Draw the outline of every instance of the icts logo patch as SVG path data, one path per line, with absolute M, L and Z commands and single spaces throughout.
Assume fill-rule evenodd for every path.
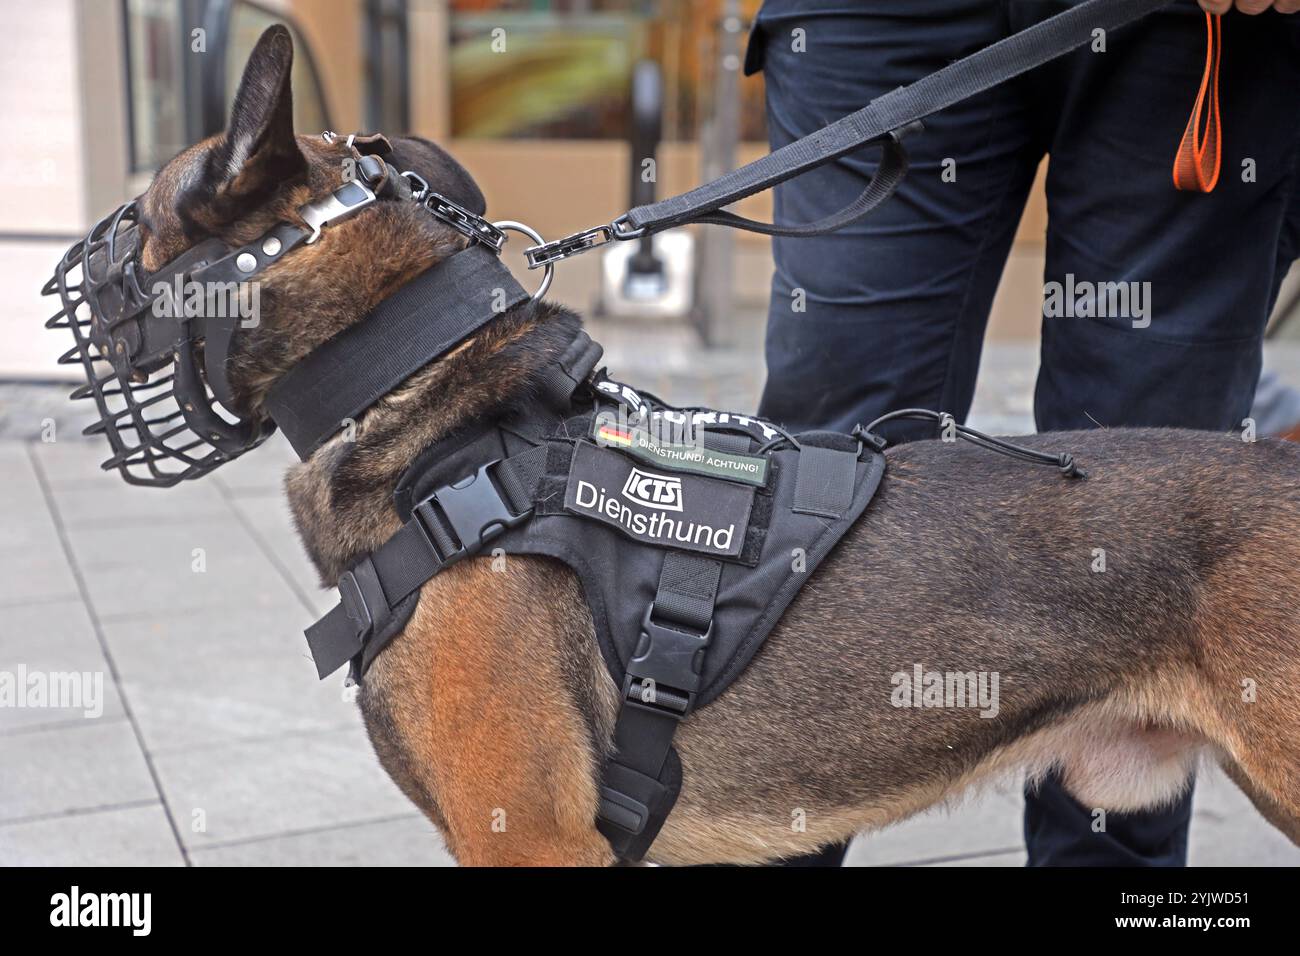
M 681 479 L 675 477 L 660 475 L 633 468 L 624 485 L 622 493 L 628 499 L 659 509 L 675 511 L 683 511 Z
M 581 441 L 576 444 L 567 482 L 564 505 L 566 511 L 610 525 L 629 537 L 645 543 L 723 556 L 735 556 L 741 554 L 753 504 L 755 487 L 724 480 L 688 474 L 670 475 L 640 469 L 625 454 Z

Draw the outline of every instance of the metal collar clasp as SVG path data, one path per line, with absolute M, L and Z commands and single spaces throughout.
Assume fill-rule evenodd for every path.
M 297 211 L 302 220 L 311 228 L 312 234 L 305 240 L 307 244 L 313 243 L 319 238 L 322 228 L 326 225 L 351 215 L 360 209 L 374 202 L 376 198 L 374 191 L 366 184 L 358 180 L 354 180 L 345 183 L 327 196 L 299 207 Z
M 625 240 L 638 238 L 645 234 L 644 228 L 634 229 L 628 226 L 627 216 L 623 216 L 609 224 L 581 231 L 551 242 L 531 247 L 524 252 L 530 269 L 552 266 L 556 262 L 617 240 Z
M 541 235 L 525 224 L 511 220 L 492 222 L 443 195 L 432 190 L 426 180 L 415 172 L 405 171 L 401 175 L 410 181 L 412 199 L 418 202 L 438 219 L 454 228 L 472 240 L 481 243 L 500 256 L 508 238 L 507 231 L 518 231 L 540 245 L 543 241 Z M 548 265 L 544 278 L 538 289 L 532 295 L 532 299 L 538 300 L 548 291 L 553 279 L 553 266 Z
M 411 182 L 412 199 L 420 203 L 434 216 L 471 239 L 481 243 L 499 254 L 507 241 L 505 232 L 486 219 L 451 199 L 431 189 L 428 182 L 414 171 L 406 171 L 400 174 Z

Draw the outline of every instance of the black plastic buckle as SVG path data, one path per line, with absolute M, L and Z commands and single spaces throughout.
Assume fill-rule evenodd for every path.
M 860 424 L 856 424 L 851 432 L 851 436 L 857 439 L 859 443 L 859 458 L 861 454 L 861 447 L 866 446 L 877 452 L 883 452 L 888 446 L 888 440 L 881 436 L 867 430 Z
M 479 551 L 483 545 L 508 529 L 521 523 L 531 515 L 531 510 L 515 515 L 491 479 L 489 470 L 499 463 L 499 458 L 482 466 L 472 475 L 437 490 L 413 509 L 432 544 L 433 540 L 428 524 L 437 518 L 432 512 L 435 507 L 445 516 L 457 540 L 459 549 L 443 556 L 443 563 L 448 564 Z
M 353 570 L 348 570 L 338 579 L 337 586 L 342 604 L 348 617 L 357 627 L 358 639 L 364 643 L 371 635 L 374 624 L 374 619 Z
M 597 813 L 598 819 L 633 836 L 640 834 L 645 828 L 650 816 L 650 810 L 646 804 L 612 787 L 602 785 Z
M 679 718 L 687 716 L 693 708 L 702 678 L 705 651 L 711 642 L 713 626 L 711 620 L 707 630 L 701 634 L 663 625 L 653 620 L 653 605 L 646 608 L 637 647 L 628 663 L 623 692 L 625 703 L 644 707 Z

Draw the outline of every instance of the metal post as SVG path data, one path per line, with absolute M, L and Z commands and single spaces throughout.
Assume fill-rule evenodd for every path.
M 741 50 L 743 29 L 740 0 L 724 0 L 716 47 L 717 56 L 712 115 L 701 135 L 701 182 L 707 182 L 735 168 L 740 116 L 739 82 L 742 62 Z M 705 343 L 709 345 L 727 345 L 736 343 L 737 331 L 734 310 L 734 244 L 731 230 L 706 226 L 700 230 L 698 247 L 696 324 Z
M 226 128 L 226 63 L 230 36 L 231 0 L 181 0 L 181 24 L 182 36 L 178 38 L 184 52 L 181 58 L 183 110 L 186 142 L 195 143 Z M 197 55 L 190 52 L 190 31 L 199 25 L 206 31 L 206 53 Z
M 407 0 L 366 0 L 363 9 L 365 64 L 365 123 L 369 130 L 407 131 L 410 126 L 410 82 L 408 52 L 409 14 Z
M 644 177 L 642 164 L 647 161 L 656 162 L 658 147 L 662 133 L 663 87 L 661 72 L 656 62 L 647 59 L 637 62 L 634 67 L 631 90 L 631 121 L 629 131 L 629 181 L 630 185 L 629 208 L 654 203 L 656 196 L 656 179 Z M 647 236 L 638 241 L 637 250 L 629 262 L 631 272 L 638 275 L 661 276 L 663 268 L 654 255 L 652 237 Z

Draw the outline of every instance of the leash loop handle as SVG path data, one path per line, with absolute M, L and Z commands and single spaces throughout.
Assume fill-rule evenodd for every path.
M 909 161 L 901 142 L 902 135 L 911 130 L 910 126 L 908 130 L 892 132 L 883 139 L 865 146 L 881 146 L 882 154 L 879 166 L 864 191 L 849 205 L 834 213 L 809 223 L 788 226 L 749 219 L 723 210 L 719 210 L 691 219 L 694 223 L 722 225 L 759 234 L 792 238 L 817 236 L 837 231 L 860 220 L 892 196 L 908 171 Z
M 1181 191 L 1208 193 L 1215 188 L 1220 174 L 1221 158 L 1221 139 L 1219 81 L 1222 50 L 1222 17 L 1207 12 L 1205 16 L 1207 33 L 1205 66 L 1197 96 L 1174 161 L 1173 180 L 1175 188 Z

